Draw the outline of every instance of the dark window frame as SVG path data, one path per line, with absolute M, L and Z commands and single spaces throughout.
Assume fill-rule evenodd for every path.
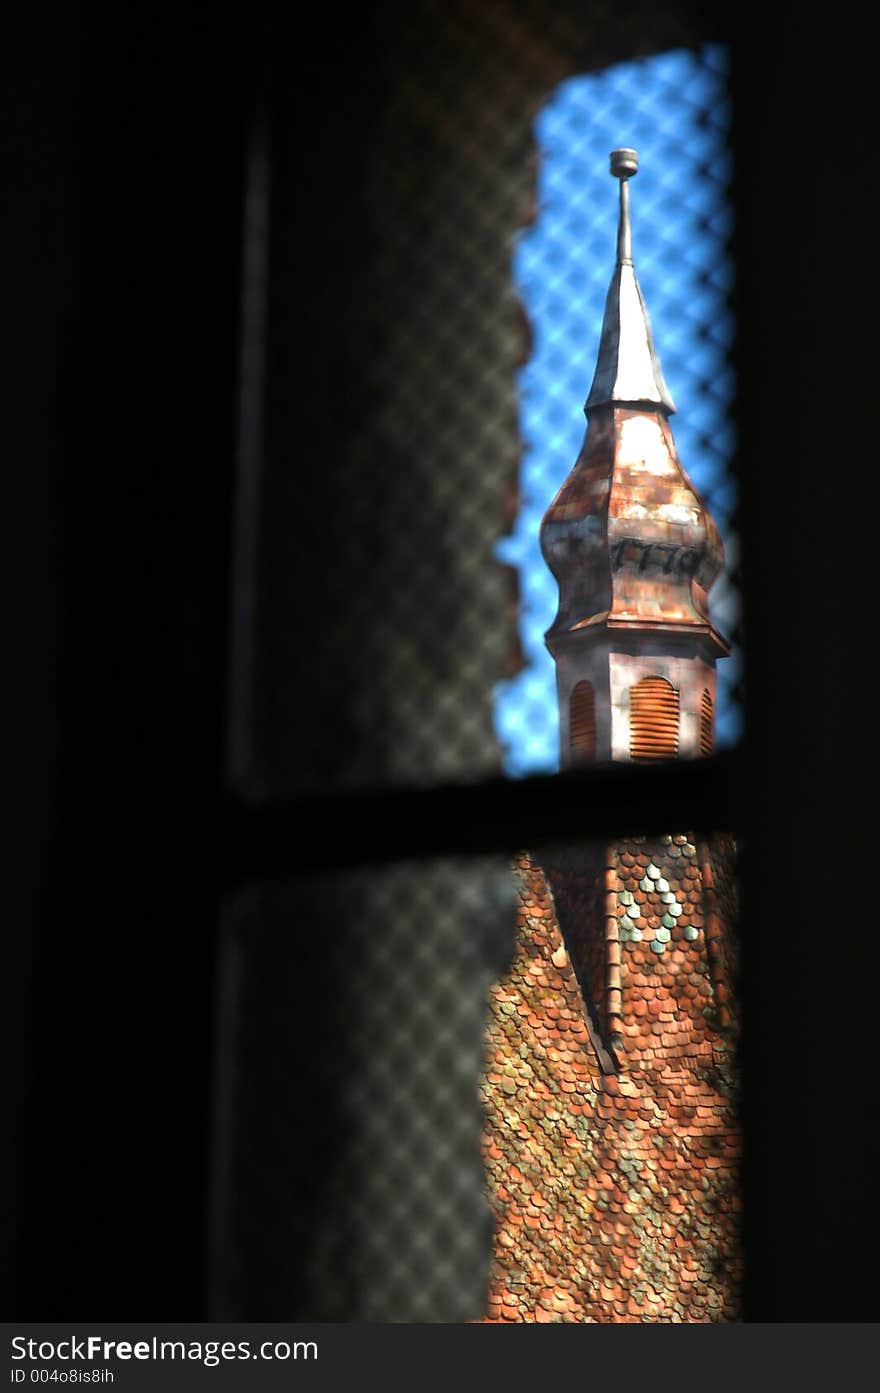
M 874 1155 L 845 1128 L 871 1113 L 875 968 L 869 936 L 851 932 L 847 894 L 861 892 L 875 852 L 851 721 L 852 664 L 868 645 L 863 597 L 873 594 L 871 537 L 848 504 L 873 495 L 864 443 L 876 428 L 869 391 L 846 392 L 830 368 L 850 353 L 859 379 L 863 328 L 877 319 L 877 286 L 865 277 L 857 295 L 842 293 L 840 268 L 853 265 L 852 168 L 852 132 L 872 132 L 878 21 L 844 6 L 805 25 L 793 7 L 733 15 L 741 535 L 746 616 L 746 738 L 738 752 L 657 768 L 590 769 L 516 783 L 306 799 L 259 807 L 228 801 L 223 781 L 227 552 L 235 436 L 241 165 L 255 87 L 244 72 L 255 45 L 245 11 L 211 25 L 212 65 L 202 20 L 182 6 L 150 29 L 138 12 L 49 29 L 26 17 L 11 49 L 16 120 L 3 123 L 12 145 L 16 198 L 9 236 L 14 354 L 33 372 L 26 393 L 9 393 L 8 441 L 20 482 L 20 575 L 46 555 L 49 585 L 24 587 L 20 671 L 40 650 L 48 700 L 20 702 L 15 934 L 10 954 L 20 995 L 7 1017 L 19 1081 L 9 1165 L 10 1317 L 35 1320 L 197 1318 L 203 1308 L 205 1250 L 195 1214 L 204 1202 L 216 908 L 225 889 L 249 876 L 287 874 L 292 858 L 325 865 L 331 829 L 338 864 L 542 844 L 631 830 L 633 806 L 647 808 L 662 832 L 673 822 L 742 833 L 744 845 L 748 1312 L 750 1320 L 876 1320 Z M 185 646 L 160 620 L 183 593 L 206 617 L 204 642 L 187 653 L 182 686 L 171 679 Z M 302 47 L 309 64 L 344 40 L 315 18 Z M 702 31 L 703 7 L 683 6 L 682 39 Z M 167 491 L 183 478 L 174 520 Z M 816 170 L 828 173 L 828 188 L 817 198 Z M 75 1140 L 58 1159 L 58 1134 Z

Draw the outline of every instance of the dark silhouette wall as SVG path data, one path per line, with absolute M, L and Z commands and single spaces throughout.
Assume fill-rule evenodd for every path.
M 9 286 L 3 421 L 12 561 L 9 741 L 14 819 L 4 1021 L 13 1086 L 4 1187 L 11 1317 L 193 1318 L 207 1311 L 218 900 L 248 855 L 254 875 L 288 870 L 273 830 L 227 842 L 225 748 L 245 155 L 256 108 L 287 135 L 289 157 L 275 207 L 299 206 L 285 302 L 309 329 L 273 367 L 265 392 L 288 413 L 305 516 L 330 511 L 333 536 L 303 524 L 288 554 L 300 606 L 276 620 L 299 640 L 300 663 L 265 731 L 268 762 L 287 709 L 308 769 L 328 694 L 319 660 L 331 572 L 358 586 L 363 551 L 346 540 L 377 507 L 342 501 L 380 344 L 334 332 L 347 304 L 361 305 L 377 249 L 360 239 L 375 133 L 409 46 L 427 52 L 448 21 L 446 7 L 409 6 L 406 23 L 391 6 L 359 11 L 341 27 L 332 15 L 197 14 L 195 6 L 105 7 L 84 4 L 50 28 L 20 5 L 4 48 L 8 206 L 3 253 Z M 875 139 L 876 24 L 846 7 L 803 23 L 800 9 L 726 15 L 701 5 L 629 6 L 619 29 L 605 8 L 497 4 L 470 52 L 490 72 L 500 33 L 548 59 L 534 92 L 585 66 L 729 33 L 734 45 L 739 443 L 748 650 L 748 743 L 729 782 L 700 784 L 714 818 L 726 795 L 743 841 L 746 1316 L 757 1320 L 876 1319 L 876 1226 L 872 1197 L 873 940 L 862 916 L 874 822 L 855 702 L 872 649 L 871 485 L 876 427 L 870 381 L 877 287 L 864 264 L 859 178 Z M 305 859 L 389 859 L 404 849 L 506 849 L 579 830 L 600 808 L 611 837 L 629 829 L 631 786 L 579 776 L 509 794 L 493 783 L 467 797 L 377 799 L 367 819 L 340 793 L 328 854 L 325 782 L 309 795 Z M 318 1007 L 300 1017 L 290 1046 L 307 1088 Z M 420 519 L 407 472 L 387 471 L 385 501 Z M 342 664 L 370 708 L 361 655 L 376 639 L 356 634 Z M 420 537 L 436 538 L 439 577 L 447 531 L 416 522 Z M 485 671 L 504 661 L 505 643 L 492 639 Z M 292 1161 L 307 1176 L 315 1160 L 306 1147 Z

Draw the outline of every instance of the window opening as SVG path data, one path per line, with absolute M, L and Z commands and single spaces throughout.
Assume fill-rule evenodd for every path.
M 714 735 L 713 704 L 709 693 L 704 690 L 701 697 L 700 712 L 699 739 L 700 755 L 704 757 L 708 756 L 712 753 L 714 746 Z
M 570 707 L 570 747 L 573 763 L 586 763 L 595 759 L 596 747 L 596 730 L 594 693 L 592 684 L 587 681 L 581 681 L 575 687 L 572 693 Z
M 519 675 L 495 688 L 495 725 L 509 776 L 549 772 L 558 768 L 558 707 L 553 663 L 543 639 L 555 613 L 557 586 L 539 551 L 538 530 L 543 513 L 577 458 L 584 430 L 582 404 L 590 385 L 613 258 L 617 208 L 606 187 L 608 150 L 623 145 L 639 149 L 638 221 L 635 235 L 638 270 L 667 380 L 678 409 L 671 420 L 682 465 L 709 507 L 725 543 L 725 568 L 710 596 L 713 620 L 733 644 L 732 656 L 719 666 L 715 738 L 718 749 L 734 746 L 741 733 L 739 594 L 731 578 L 738 564 L 738 538 L 731 524 L 737 494 L 729 466 L 735 443 L 731 409 L 735 382 L 728 355 L 734 329 L 728 298 L 732 286 L 729 125 L 727 90 L 728 48 L 714 43 L 695 51 L 675 50 L 566 80 L 549 95 L 535 123 L 539 151 L 538 218 L 516 238 L 513 276 L 531 327 L 532 353 L 519 374 L 522 503 L 514 528 L 498 545 L 498 556 L 519 571 L 521 643 L 526 663 Z
M 662 677 L 651 676 L 642 679 L 630 691 L 630 754 L 634 761 L 674 758 L 678 750 L 679 726 L 679 692 Z

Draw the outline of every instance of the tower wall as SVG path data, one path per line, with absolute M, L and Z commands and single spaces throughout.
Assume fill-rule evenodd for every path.
M 716 676 L 714 664 L 705 661 L 700 655 L 656 657 L 652 655 L 614 652 L 609 659 L 611 715 L 611 759 L 628 760 L 631 756 L 631 693 L 634 686 L 644 678 L 658 676 L 667 681 L 678 694 L 679 710 L 677 755 L 683 758 L 694 758 L 700 755 L 700 705 L 703 692 L 708 692 L 714 710 L 716 694 Z
M 662 676 L 679 694 L 678 757 L 691 758 L 700 756 L 700 717 L 703 692 L 707 693 L 714 711 L 716 703 L 716 671 L 714 661 L 708 660 L 694 644 L 664 635 L 641 634 L 626 645 L 612 635 L 600 635 L 590 641 L 573 640 L 557 647 L 555 657 L 560 720 L 560 762 L 563 769 L 572 766 L 570 720 L 572 694 L 580 681 L 589 681 L 593 689 L 596 730 L 596 761 L 630 760 L 630 691 L 643 677 Z

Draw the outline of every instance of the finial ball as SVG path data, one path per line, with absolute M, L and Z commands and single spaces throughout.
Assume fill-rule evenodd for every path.
M 626 180 L 638 172 L 638 152 L 629 148 L 617 148 L 610 153 L 610 172 L 612 176 Z

